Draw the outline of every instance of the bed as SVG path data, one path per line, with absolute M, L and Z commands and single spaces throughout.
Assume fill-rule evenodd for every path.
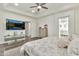
M 48 37 L 46 38 L 45 38 L 33 41 L 26 43 L 22 46 L 20 51 L 21 55 L 34 56 L 64 56 L 75 55 L 79 55 L 72 52 L 75 52 L 70 50 L 72 49 L 72 48 L 74 44 L 73 42 L 75 41 L 69 42 L 71 43 L 68 48 L 60 48 L 57 46 L 59 38 L 55 37 Z M 77 41 L 77 40 L 76 39 L 76 41 Z M 74 48 L 74 50 L 75 50 L 75 49 Z

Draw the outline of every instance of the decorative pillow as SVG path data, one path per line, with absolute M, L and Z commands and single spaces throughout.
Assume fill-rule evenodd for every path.
M 79 55 L 79 38 L 72 40 L 68 47 L 68 51 L 67 49 L 68 55 Z
M 69 40 L 72 41 L 74 39 L 75 39 L 79 38 L 79 35 L 75 34 L 73 34 L 71 35 Z
M 70 41 L 68 39 L 70 38 L 60 38 L 57 43 L 57 46 L 60 48 L 67 48 L 67 46 L 68 46 Z

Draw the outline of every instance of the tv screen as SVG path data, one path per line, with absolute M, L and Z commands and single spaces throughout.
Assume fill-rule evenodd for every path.
M 25 22 L 12 19 L 6 19 L 6 30 L 24 30 L 25 28 Z

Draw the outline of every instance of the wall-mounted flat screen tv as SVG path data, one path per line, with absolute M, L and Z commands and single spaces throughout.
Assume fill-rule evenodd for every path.
M 12 19 L 6 19 L 6 30 L 25 30 L 25 22 Z

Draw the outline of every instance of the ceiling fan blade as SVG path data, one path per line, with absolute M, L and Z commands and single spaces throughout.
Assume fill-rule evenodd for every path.
M 37 11 L 40 11 L 40 9 L 37 9 Z
M 40 7 L 41 6 L 47 4 L 45 3 L 41 3 Z
M 47 9 L 49 8 L 42 6 L 41 5 L 42 8 Z
M 32 6 L 29 8 L 33 8 L 38 6 Z
M 35 3 L 37 4 L 38 7 L 39 5 L 39 3 Z

